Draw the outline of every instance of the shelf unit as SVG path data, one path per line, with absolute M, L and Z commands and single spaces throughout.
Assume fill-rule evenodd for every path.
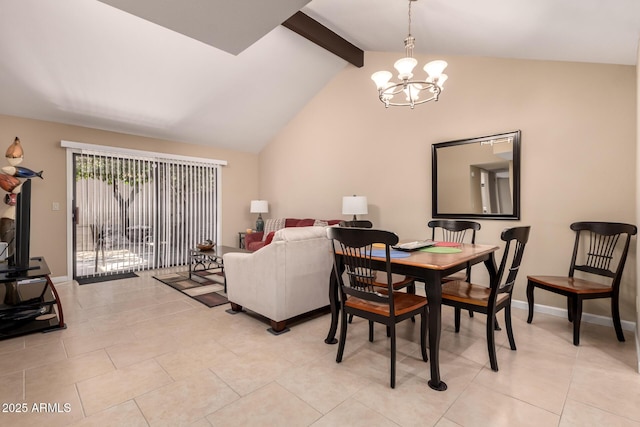
M 64 321 L 62 306 L 56 289 L 50 278 L 50 270 L 43 257 L 35 257 L 30 259 L 30 265 L 28 270 L 17 272 L 6 271 L 0 265 L 0 339 L 4 339 L 36 332 L 44 332 L 66 328 Z

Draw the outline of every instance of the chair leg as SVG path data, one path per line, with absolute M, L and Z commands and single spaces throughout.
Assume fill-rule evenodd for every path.
M 414 281 L 409 285 L 407 287 L 407 293 L 414 294 L 415 296 L 416 292 L 416 288 L 415 281 Z M 412 316 L 411 319 L 412 322 L 415 323 L 415 316 Z
M 352 323 L 354 315 L 352 314 L 350 314 L 348 320 L 349 323 Z
M 396 331 L 395 324 L 390 326 L 391 332 L 391 371 L 390 384 L 391 388 L 395 388 L 396 363 Z
M 373 321 L 369 321 L 369 341 L 372 342 L 374 341 L 374 323 Z
M 460 329 L 460 323 L 461 309 L 456 307 L 454 310 L 454 316 L 455 332 L 458 333 Z
M 575 346 L 579 346 L 580 334 L 580 329 L 582 310 L 582 299 L 578 297 L 573 298 L 574 304 L 574 309 L 572 310 L 573 320 L 573 342 Z
M 490 361 L 490 366 L 493 371 L 498 371 L 497 356 L 496 357 L 495 340 L 494 332 L 495 330 L 495 315 L 489 314 L 487 316 L 486 332 L 487 336 L 487 345 Z
M 575 298 L 570 296 L 567 297 L 567 302 L 568 320 L 569 322 L 573 322 L 576 313 L 575 312 Z
M 415 281 L 408 285 L 407 288 L 407 293 L 414 294 L 416 294 L 416 288 Z
M 612 317 L 617 338 L 620 342 L 625 342 L 625 340 L 621 325 L 619 310 L 618 296 L 612 296 L 611 300 L 612 310 Z
M 474 312 L 471 310 L 469 310 L 469 317 L 472 318 L 474 317 Z
M 532 323 L 534 310 L 534 290 L 535 286 L 530 280 L 527 285 L 526 293 L 528 302 L 528 314 L 527 323 Z
M 336 362 L 339 363 L 342 361 L 346 340 L 347 330 L 347 314 L 346 316 L 344 305 L 341 308 L 341 327 L 339 343 L 338 350 L 336 358 Z
M 511 350 L 516 350 L 516 346 L 513 334 L 511 316 L 511 304 L 509 303 L 510 304 L 505 307 L 505 321 L 507 333 L 510 345 Z

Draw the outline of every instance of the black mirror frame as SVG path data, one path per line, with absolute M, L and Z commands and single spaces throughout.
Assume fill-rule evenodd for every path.
M 486 219 L 509 220 L 519 220 L 521 211 L 520 199 L 521 163 L 520 159 L 521 145 L 521 130 L 480 137 L 437 143 L 432 145 L 432 218 L 439 218 L 464 219 Z M 485 141 L 513 137 L 513 210 L 512 214 L 482 214 L 458 212 L 456 213 L 440 212 L 438 208 L 438 184 L 437 149 L 466 144 L 480 143 Z

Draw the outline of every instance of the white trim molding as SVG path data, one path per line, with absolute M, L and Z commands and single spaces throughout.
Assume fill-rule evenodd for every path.
M 568 315 L 568 310 L 555 307 L 537 304 L 534 304 L 534 312 L 537 312 L 567 319 Z M 582 318 L 582 322 L 606 326 L 613 327 L 613 320 L 609 317 L 585 313 L 583 311 Z M 621 320 L 622 329 L 635 332 L 636 324 L 635 322 Z M 528 311 L 528 302 L 516 300 L 512 300 L 512 307 L 523 309 Z
M 148 157 L 159 159 L 179 160 L 189 162 L 194 162 L 226 166 L 228 161 L 212 159 L 186 156 L 156 152 L 145 151 L 139 150 L 89 144 L 63 140 L 61 142 L 61 147 L 75 150 L 84 154 L 88 154 L 106 152 L 121 154 L 133 156 Z

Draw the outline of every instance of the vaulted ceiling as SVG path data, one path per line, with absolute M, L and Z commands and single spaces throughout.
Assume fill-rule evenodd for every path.
M 163 0 L 0 0 L 0 113 L 186 142 L 257 152 L 330 80 L 349 63 L 279 24 L 299 10 L 363 50 L 403 52 L 402 42 L 407 32 L 407 0 Z M 461 55 L 626 64 L 634 66 L 640 33 L 640 2 L 636 0 L 421 0 L 412 3 L 412 32 L 417 40 L 417 52 L 438 55 Z

